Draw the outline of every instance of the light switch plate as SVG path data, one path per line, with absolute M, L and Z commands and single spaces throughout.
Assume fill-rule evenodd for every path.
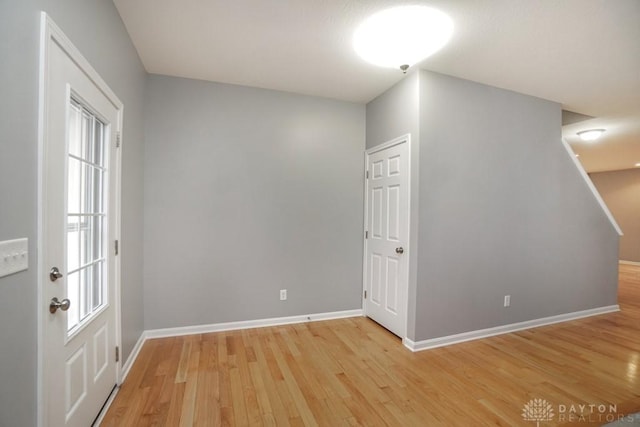
M 0 242 L 0 277 L 2 277 L 21 271 L 28 269 L 28 239 L 25 238 Z

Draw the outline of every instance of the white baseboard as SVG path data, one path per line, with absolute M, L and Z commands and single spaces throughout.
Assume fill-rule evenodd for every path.
M 363 309 L 352 310 L 311 314 L 276 318 L 272 318 L 222 323 L 150 330 L 146 330 L 142 332 L 138 340 L 131 353 L 123 365 L 121 372 L 120 384 L 124 381 L 138 356 L 141 349 L 147 339 L 170 337 L 196 334 L 265 327 L 299 323 L 319 321 L 363 316 Z
M 585 310 L 516 323 L 479 330 L 425 340 L 415 342 L 407 338 L 403 339 L 403 344 L 413 352 L 436 348 L 440 347 L 493 336 L 559 323 L 583 318 L 608 313 L 615 312 L 620 310 L 618 304 L 614 305 Z
M 122 384 L 127 376 L 133 364 L 137 358 L 142 347 L 147 338 L 146 337 L 146 331 L 143 331 L 140 336 L 129 356 L 125 362 L 122 367 L 120 378 L 120 384 Z
M 142 332 L 131 353 L 122 367 L 119 385 L 122 384 L 129 373 L 147 339 L 179 336 L 213 332 L 217 332 L 292 324 L 363 316 L 363 309 L 351 310 L 284 317 L 222 323 L 150 330 L 146 330 Z M 117 389 L 111 396 L 115 396 Z M 104 408 L 108 408 L 109 402 Z
M 351 310 L 325 313 L 319 313 L 303 315 L 284 317 L 231 322 L 212 324 L 149 330 L 145 331 L 146 339 L 168 337 L 215 332 L 265 327 L 325 320 L 337 319 L 351 317 L 356 317 L 364 315 L 362 309 Z
M 135 361 L 146 339 L 146 333 L 143 331 L 126 361 L 122 366 L 120 376 L 118 383 L 100 412 L 93 425 L 100 426 L 110 407 L 120 389 L 120 385 L 123 383 Z
M 630 261 L 623 260 L 619 260 L 619 264 L 629 265 L 640 266 L 640 262 Z
M 118 393 L 120 389 L 119 385 L 114 389 L 105 403 L 102 408 L 96 419 L 92 425 L 93 426 L 100 426 L 109 409 L 111 405 Z

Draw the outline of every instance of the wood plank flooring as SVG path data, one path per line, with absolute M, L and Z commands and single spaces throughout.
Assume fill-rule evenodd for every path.
M 620 265 L 619 295 L 622 311 L 412 354 L 402 346 L 400 340 L 370 320 L 358 318 L 151 340 L 147 341 L 102 424 L 106 426 L 342 426 L 353 425 L 384 426 L 535 426 L 537 422 L 523 420 L 523 405 L 533 399 L 545 399 L 554 409 L 554 418 L 539 425 L 601 425 L 616 414 L 609 411 L 609 405 L 617 405 L 618 413 L 640 412 L 640 266 Z M 589 404 L 607 404 L 607 410 L 603 413 Z

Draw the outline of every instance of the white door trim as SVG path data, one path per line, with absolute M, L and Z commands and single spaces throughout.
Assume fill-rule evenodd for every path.
M 43 264 L 44 250 L 44 219 L 47 215 L 45 202 L 47 196 L 44 183 L 44 169 L 47 159 L 47 113 L 46 109 L 48 93 L 49 41 L 53 41 L 64 50 L 67 54 L 114 106 L 118 111 L 118 118 L 115 126 L 122 142 L 122 130 L 123 104 L 79 51 L 45 12 L 41 12 L 40 45 L 39 90 L 38 163 L 38 186 L 37 231 L 37 299 L 36 309 L 37 329 L 37 426 L 42 427 L 47 425 L 47 413 L 46 378 L 44 378 L 44 354 L 43 350 L 45 346 L 44 327 L 45 312 L 49 302 L 45 300 L 42 290 L 46 282 L 46 270 Z M 113 284 L 115 288 L 116 336 L 116 344 L 121 350 L 121 325 L 120 278 L 121 272 L 120 255 L 114 258 L 116 272 Z M 116 228 L 115 235 L 120 239 L 121 221 L 121 148 L 116 153 L 116 205 L 115 209 L 116 221 Z M 122 356 L 116 364 L 116 374 L 119 383 L 121 378 Z
M 411 134 L 406 134 L 368 149 L 364 153 L 364 165 L 365 173 L 368 171 L 368 157 L 372 154 L 403 143 L 407 143 L 408 168 L 407 172 L 408 192 L 407 227 L 407 240 L 406 247 L 411 249 L 411 207 L 412 201 L 411 184 L 412 180 L 411 167 L 411 155 L 412 151 L 411 146 Z M 363 265 L 362 263 L 363 275 L 362 292 L 361 296 L 363 315 L 367 317 L 366 304 L 364 294 L 367 284 L 367 246 L 368 240 L 366 236 L 368 229 L 368 186 L 369 180 L 365 174 L 364 189 L 364 227 L 362 235 L 363 241 Z M 404 301 L 400 301 L 404 308 L 405 316 L 403 320 L 402 332 L 401 337 L 404 341 L 407 337 L 408 301 L 411 263 L 410 256 L 407 262 L 407 288 L 404 293 Z

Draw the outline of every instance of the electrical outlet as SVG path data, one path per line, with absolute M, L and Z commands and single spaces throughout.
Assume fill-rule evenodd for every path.
M 510 295 L 505 295 L 504 298 L 504 307 L 509 307 L 510 305 L 510 297 L 511 299 Z
M 287 300 L 287 290 L 285 289 L 281 289 L 280 292 L 280 300 L 283 301 Z

